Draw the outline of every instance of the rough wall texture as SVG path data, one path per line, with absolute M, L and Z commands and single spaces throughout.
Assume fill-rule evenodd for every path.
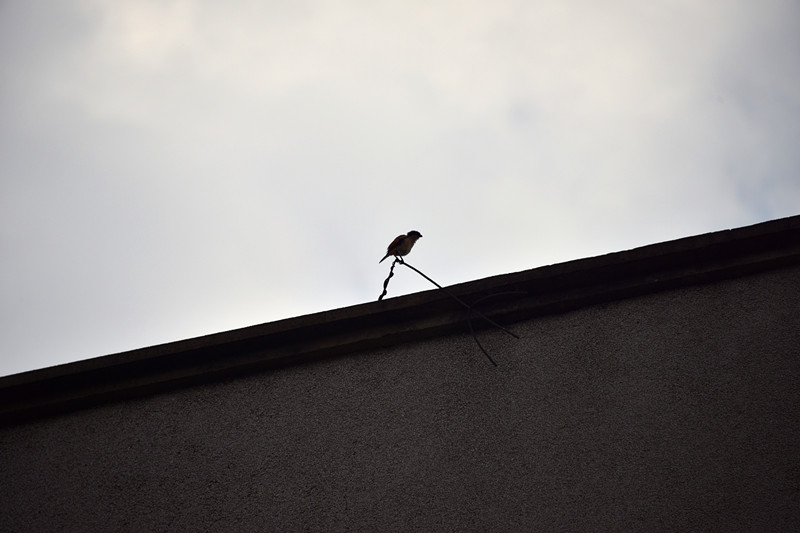
M 520 341 L 493 330 L 480 333 L 482 341 L 501 366 L 491 367 L 468 334 L 342 357 L 95 408 L 0 429 L 0 523 L 5 531 L 555 531 L 799 531 L 800 520 L 800 269 L 794 268 L 614 302 L 515 324 Z

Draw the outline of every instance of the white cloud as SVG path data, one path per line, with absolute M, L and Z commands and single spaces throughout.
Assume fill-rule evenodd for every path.
M 376 262 L 394 234 L 418 228 L 425 236 L 414 250 L 414 264 L 440 282 L 447 284 L 796 213 L 800 200 L 796 140 L 800 135 L 800 66 L 795 2 L 686 2 L 422 2 L 358 3 L 75 0 L 40 9 L 20 1 L 0 5 L 1 108 L 6 119 L 0 129 L 0 239 L 10 258 L 2 267 L 3 353 L 19 354 L 0 363 L 11 371 L 376 299 L 387 270 Z M 406 272 L 393 278 L 389 296 L 429 288 L 427 282 Z

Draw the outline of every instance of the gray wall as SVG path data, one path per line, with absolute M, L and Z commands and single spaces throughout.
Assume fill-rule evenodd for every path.
M 794 268 L 599 305 L 512 325 L 520 340 L 489 330 L 479 336 L 500 366 L 492 368 L 467 334 L 337 358 L 100 407 L 0 429 L 1 528 L 8 531 L 406 531 L 410 530 L 573 531 L 583 530 L 800 531 L 800 303 L 800 269 Z

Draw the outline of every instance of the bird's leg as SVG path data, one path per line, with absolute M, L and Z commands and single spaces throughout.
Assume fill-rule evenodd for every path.
M 399 263 L 404 264 L 404 260 L 403 260 L 402 256 L 396 256 L 396 259 Z

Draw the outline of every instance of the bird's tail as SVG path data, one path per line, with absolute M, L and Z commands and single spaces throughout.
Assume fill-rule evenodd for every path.
M 379 262 L 380 263 L 391 255 L 392 254 L 387 253 Z

